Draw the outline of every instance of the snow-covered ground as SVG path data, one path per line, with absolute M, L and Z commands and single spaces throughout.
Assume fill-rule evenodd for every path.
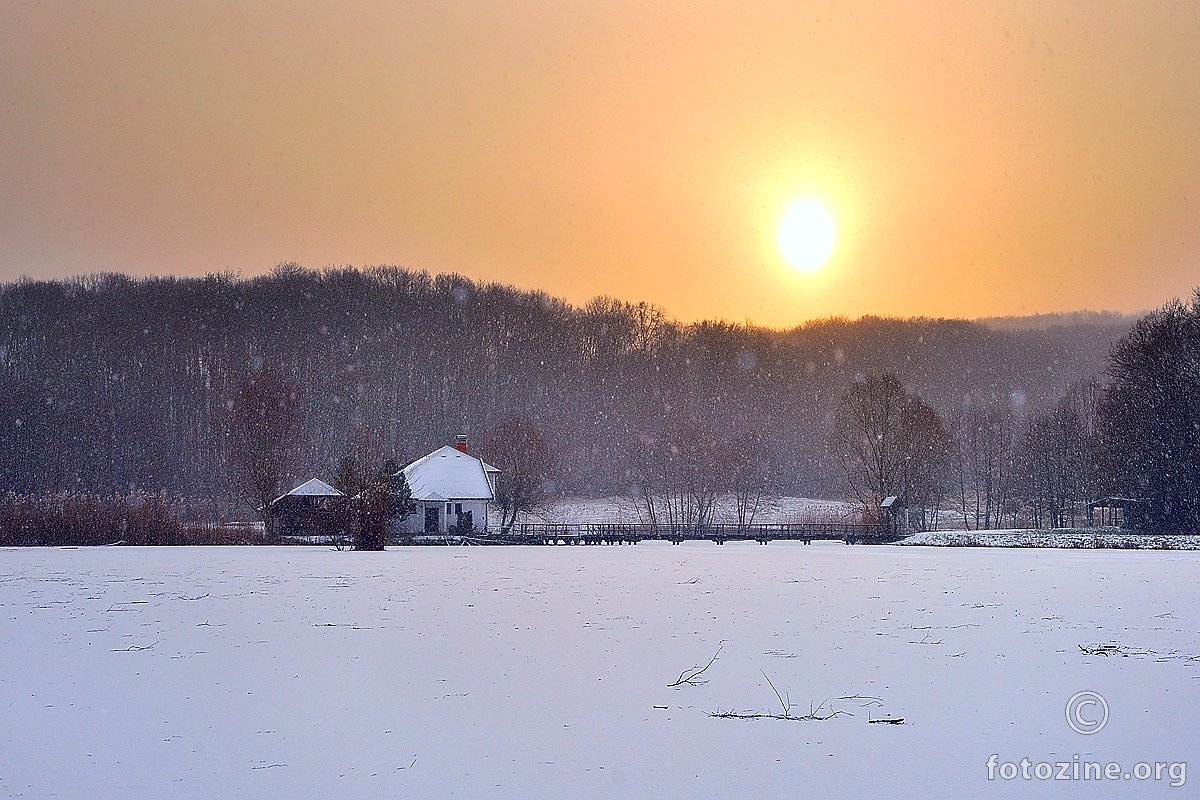
M 996 547 L 1093 549 L 1108 548 L 1115 549 L 1200 550 L 1200 535 L 1158 535 L 1132 534 L 1117 528 L 1089 529 L 1034 530 L 1027 529 L 985 530 L 948 530 L 914 534 L 899 542 L 900 545 L 958 547 Z
M 643 544 L 636 547 L 506 548 L 396 548 L 383 553 L 337 552 L 324 548 L 30 549 L 0 550 L 0 797 L 79 798 L 353 797 L 370 798 L 1185 797 L 1195 792 L 1169 784 L 1200 779 L 1200 628 L 1199 565 L 1193 553 L 1164 552 L 858 547 L 835 544 Z M 1160 761 L 1159 780 L 1001 780 L 1025 759 L 1032 778 L 1043 763 L 1111 762 L 1133 775 Z M 1110 706 L 1107 725 L 1093 736 L 1072 731 L 1063 709 L 1083 690 L 1098 692 Z M 783 713 L 768 677 L 799 717 L 819 706 L 824 721 L 714 718 L 715 711 Z M 688 667 L 701 666 L 721 653 L 695 685 L 667 688 Z M 1093 704 L 1079 709 L 1083 724 L 1100 718 Z

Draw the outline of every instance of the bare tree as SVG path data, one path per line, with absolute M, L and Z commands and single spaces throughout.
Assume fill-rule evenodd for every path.
M 511 416 L 497 424 L 484 438 L 483 451 L 487 460 L 500 471 L 495 492 L 495 501 L 501 512 L 501 530 L 506 531 L 515 523 L 519 514 L 532 512 L 541 506 L 548 497 L 548 486 L 554 461 L 552 453 L 537 427 L 531 422 L 519 416 Z
M 384 460 L 383 454 L 384 448 L 382 431 L 372 426 L 362 425 L 354 431 L 350 448 L 340 463 L 334 483 L 337 488 L 348 496 L 353 497 L 357 495 L 375 480 L 377 471 Z
M 664 414 L 654 431 L 639 437 L 634 460 L 637 470 L 641 504 L 649 522 L 656 527 L 663 526 L 672 531 L 697 530 L 711 523 L 717 501 L 730 482 L 726 455 L 727 449 L 706 425 L 693 418 Z
M 915 395 L 906 391 L 893 375 L 867 377 L 852 387 L 842 398 L 837 411 L 830 446 L 849 494 L 863 506 L 864 518 L 878 517 L 880 502 L 888 496 L 898 496 L 909 509 L 934 510 L 934 517 L 943 497 L 947 480 L 948 442 L 938 414 Z
M 937 528 L 942 503 L 945 498 L 948 481 L 950 442 L 937 412 L 914 395 L 909 394 L 906 399 L 900 438 L 901 447 L 900 472 L 901 496 L 910 510 L 915 510 L 918 515 L 914 523 L 921 529 Z
M 1067 494 L 1065 460 L 1060 451 L 1060 432 L 1053 413 L 1045 413 L 1033 419 L 1022 437 L 1018 454 L 1017 488 L 1019 497 L 1028 511 L 1030 522 L 1034 528 L 1049 527 L 1053 528 L 1062 527 L 1066 516 Z
M 289 457 L 295 448 L 299 421 L 297 391 L 294 385 L 264 369 L 248 376 L 237 391 L 230 407 L 230 464 L 233 479 L 241 495 L 262 518 L 266 542 L 275 543 L 275 535 L 270 506 L 277 493 Z
M 1072 527 L 1079 522 L 1085 504 L 1097 496 L 1099 477 L 1097 462 L 1099 447 L 1099 408 L 1103 391 L 1098 380 L 1090 379 L 1070 386 L 1055 410 L 1055 420 L 1063 468 L 1067 518 L 1065 522 Z
M 634 346 L 636 350 L 644 354 L 652 354 L 656 352 L 668 327 L 668 319 L 664 310 L 660 307 L 645 302 L 641 302 L 635 305 L 625 307 L 632 319 L 633 327 Z
M 1005 511 L 1009 506 L 1013 483 L 1012 477 L 1017 439 L 1016 417 L 1009 403 L 995 403 L 987 406 L 972 404 L 954 415 L 950 425 L 953 450 L 951 470 L 965 527 L 979 529 L 999 527 Z
M 729 480 L 733 492 L 736 517 L 739 528 L 750 526 L 771 492 L 771 469 L 765 459 L 766 444 L 760 428 L 748 428 L 735 436 L 726 448 L 729 472 Z
M 1034 527 L 1066 527 L 1075 525 L 1082 511 L 1082 506 L 1096 490 L 1100 478 L 1095 465 L 1100 444 L 1098 415 L 1100 389 L 1095 380 L 1073 385 L 1052 410 L 1034 419 L 1022 438 L 1019 452 L 1017 477 L 1019 492 L 1029 509 Z

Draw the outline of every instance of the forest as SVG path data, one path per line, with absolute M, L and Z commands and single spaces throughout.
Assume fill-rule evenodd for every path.
M 1131 330 L 1132 318 L 1091 314 L 1028 326 L 1015 319 L 990 324 L 950 319 L 830 318 L 779 331 L 719 320 L 681 324 L 657 306 L 599 298 L 578 307 L 545 294 L 394 267 L 312 270 L 286 263 L 261 278 L 224 273 L 197 278 L 96 275 L 64 281 L 23 280 L 0 286 L 0 474 L 6 492 L 18 495 L 163 493 L 203 516 L 237 501 L 231 476 L 231 411 L 246 382 L 268 373 L 291 387 L 298 422 L 294 445 L 288 451 L 279 490 L 312 476 L 333 476 L 367 430 L 381 442 L 382 455 L 402 464 L 464 433 L 481 442 L 506 421 L 516 417 L 535 427 L 554 455 L 548 490 L 561 495 L 636 495 L 647 490 L 647 453 L 705 452 L 712 471 L 731 476 L 752 464 L 751 478 L 766 491 L 798 496 L 843 497 L 853 493 L 831 442 L 846 393 L 884 375 L 933 411 L 958 446 L 986 448 L 967 433 L 998 427 L 1011 450 L 1030 429 L 1049 440 L 1065 405 L 1085 403 L 1108 371 L 1111 349 Z M 947 497 L 963 486 L 963 471 L 981 469 L 960 456 L 943 475 Z M 996 497 L 997 508 L 972 507 L 969 525 L 991 525 L 1007 500 Z

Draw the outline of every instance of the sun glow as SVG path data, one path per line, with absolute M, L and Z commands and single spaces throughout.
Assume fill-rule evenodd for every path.
M 836 225 L 833 217 L 823 203 L 807 197 L 792 204 L 782 217 L 778 231 L 778 244 L 784 259 L 794 268 L 802 272 L 815 272 L 825 265 L 832 255 L 836 241 Z

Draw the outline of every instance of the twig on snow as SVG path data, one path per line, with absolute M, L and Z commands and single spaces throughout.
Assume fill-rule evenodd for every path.
M 693 667 L 683 671 L 677 680 L 667 685 L 668 688 L 676 688 L 683 685 L 698 686 L 706 684 L 708 679 L 700 679 L 700 677 L 717 659 L 723 648 L 723 643 L 707 664 L 703 667 Z
M 853 716 L 852 712 L 827 708 L 827 700 L 815 705 L 810 702 L 810 710 L 807 715 L 795 716 L 792 712 L 793 705 L 788 694 L 780 692 L 765 672 L 760 670 L 780 703 L 782 713 L 757 712 L 753 711 L 728 711 L 719 709 L 708 713 L 709 717 L 728 719 L 772 719 L 794 721 L 823 721 L 835 718 L 842 715 Z
M 775 686 L 765 671 L 759 669 L 775 694 L 781 705 L 783 711 L 782 718 L 791 718 L 791 711 L 790 694 L 786 701 Z
M 715 718 L 730 719 L 771 719 L 802 722 L 811 721 L 824 721 L 844 715 L 853 716 L 849 711 L 830 709 L 822 714 L 822 710 L 825 706 L 825 701 L 815 706 L 810 705 L 810 713 L 803 716 L 785 715 L 763 712 L 741 711 L 726 711 L 719 709 L 713 712 L 709 712 L 708 716 Z

